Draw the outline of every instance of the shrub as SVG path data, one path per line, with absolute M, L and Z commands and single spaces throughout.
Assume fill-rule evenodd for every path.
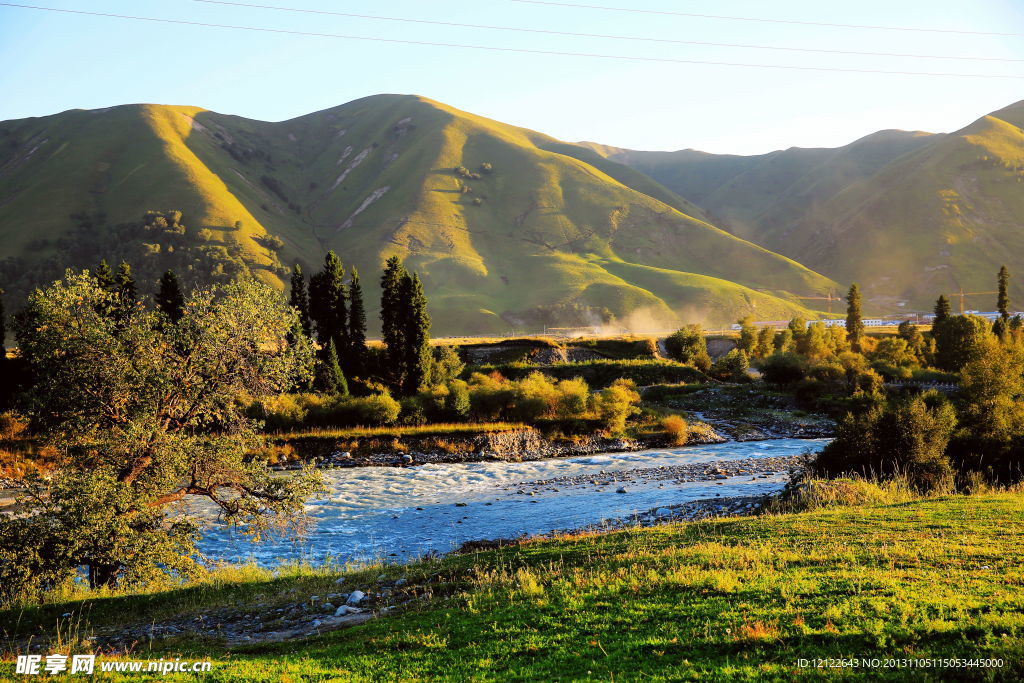
M 20 438 L 24 435 L 28 428 L 28 423 L 26 419 L 14 412 L 8 411 L 0 414 L 0 440 L 12 440 Z
M 703 329 L 697 324 L 685 326 L 665 339 L 666 351 L 671 358 L 683 363 L 688 363 L 706 373 L 711 366 L 711 360 L 708 354 Z
M 594 409 L 601 420 L 605 430 L 612 434 L 619 434 L 624 431 L 626 419 L 640 411 L 636 406 L 640 401 L 640 397 L 636 390 L 636 385 L 630 380 L 620 379 L 594 396 L 592 400 Z
M 710 371 L 711 376 L 724 381 L 737 382 L 743 382 L 750 381 L 750 377 L 748 373 L 749 365 L 749 360 L 746 352 L 740 349 L 734 349 L 718 359 L 713 365 Z
M 246 411 L 249 417 L 263 421 L 266 429 L 273 430 L 291 429 L 304 423 L 309 413 L 310 404 L 316 400 L 316 395 L 290 394 L 282 394 L 275 397 L 262 399 L 251 404 Z
M 686 444 L 688 437 L 688 424 L 680 415 L 669 415 L 661 420 L 661 426 L 668 438 L 669 444 L 675 446 L 682 446 Z
M 803 380 L 807 375 L 808 370 L 806 361 L 796 354 L 788 352 L 778 352 L 760 362 L 760 370 L 765 381 L 769 383 L 784 386 L 793 385 Z
M 361 398 L 348 399 L 348 403 L 354 408 L 359 420 L 359 424 L 368 425 L 384 425 L 396 423 L 401 411 L 401 405 L 393 398 L 388 393 L 384 392 Z
M 420 395 L 404 397 L 398 399 L 400 407 L 400 414 L 401 418 L 398 423 L 405 426 L 416 426 L 423 425 L 428 423 L 426 408 Z
M 773 499 L 768 508 L 770 512 L 782 513 L 797 512 L 836 507 L 861 507 L 875 505 L 904 503 L 915 499 L 921 494 L 910 486 L 906 478 L 898 476 L 884 481 L 869 480 L 862 477 L 827 479 L 802 478 L 789 484 L 779 498 Z
M 496 366 L 481 366 L 480 370 L 498 371 L 507 378 L 518 379 L 526 376 L 532 372 L 539 372 L 554 378 L 561 379 L 582 378 L 591 388 L 602 388 L 610 385 L 618 379 L 629 379 L 640 385 L 690 383 L 706 382 L 710 379 L 702 372 L 694 368 L 671 360 L 659 359 L 607 360 L 598 360 L 548 365 L 508 364 Z
M 911 485 L 921 491 L 943 490 L 951 484 L 953 471 L 946 450 L 956 424 L 956 415 L 951 405 L 942 397 L 933 393 L 890 401 L 886 404 L 874 406 L 857 415 L 849 414 L 840 422 L 835 440 L 820 453 L 813 466 L 816 472 L 832 476 L 853 474 L 888 479 L 904 475 Z

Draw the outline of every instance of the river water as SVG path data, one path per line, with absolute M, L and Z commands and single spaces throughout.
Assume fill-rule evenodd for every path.
M 783 439 L 606 454 L 515 463 L 497 462 L 425 465 L 413 467 L 360 467 L 324 471 L 328 492 L 306 506 L 313 525 L 300 538 L 274 538 L 254 544 L 238 531 L 219 524 L 210 508 L 194 508 L 210 522 L 199 548 L 210 559 L 233 561 L 251 560 L 270 567 L 283 561 L 334 562 L 409 561 L 430 552 L 446 552 L 469 540 L 508 537 L 576 528 L 627 517 L 659 507 L 701 499 L 770 493 L 781 489 L 788 476 L 781 472 L 764 477 L 734 476 L 715 481 L 686 481 L 670 478 L 658 480 L 630 476 L 631 472 L 709 462 L 791 456 L 820 450 L 828 439 Z M 581 476 L 586 482 L 523 486 L 522 482 L 557 479 Z

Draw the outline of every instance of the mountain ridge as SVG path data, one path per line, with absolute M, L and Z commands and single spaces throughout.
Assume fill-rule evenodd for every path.
M 1019 217 L 1024 215 L 1024 130 L 1024 100 L 980 117 L 953 133 L 930 134 L 917 131 L 878 131 L 843 147 L 826 149 L 793 148 L 749 157 L 692 152 L 664 153 L 606 149 L 612 158 L 626 163 L 700 205 L 720 227 L 792 258 L 840 282 L 859 281 L 870 303 L 880 310 L 927 309 L 938 293 L 993 290 L 994 274 L 1004 262 L 1016 273 L 1024 268 L 1024 238 Z M 1010 292 L 1019 301 L 1024 295 L 1024 282 L 1014 280 Z M 966 308 L 992 308 L 980 297 L 967 302 Z
M 376 95 L 281 122 L 264 122 L 178 105 L 124 105 L 0 123 L 0 232 L 6 245 L 0 275 L 10 281 L 19 266 L 91 265 L 107 243 L 112 256 L 131 255 L 149 273 L 171 263 L 198 276 L 209 266 L 220 276 L 247 269 L 280 287 L 293 260 L 315 269 L 329 248 L 370 276 L 388 256 L 399 255 L 423 276 L 439 333 L 498 332 L 550 322 L 590 322 L 614 315 L 622 322 L 638 316 L 667 327 L 691 320 L 721 325 L 747 313 L 772 318 L 811 313 L 793 296 L 823 292 L 836 284 L 792 260 L 717 228 L 695 205 L 643 174 L 577 145 L 471 114 L 420 96 Z M 167 230 L 159 217 L 143 228 L 132 224 L 148 209 L 183 211 L 180 223 Z M 71 214 L 79 216 L 77 227 L 67 224 Z

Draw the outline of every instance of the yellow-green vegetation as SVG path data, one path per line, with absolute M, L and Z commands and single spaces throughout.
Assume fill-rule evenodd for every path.
M 1013 271 L 1023 269 L 1024 240 L 1017 225 L 1024 206 L 1024 102 L 1019 102 L 981 118 L 948 136 L 904 131 L 881 131 L 838 149 L 789 149 L 751 157 L 706 154 L 690 150 L 667 153 L 592 147 L 610 159 L 630 165 L 706 209 L 733 233 L 790 257 L 841 282 L 860 281 L 872 307 L 888 307 L 903 299 L 913 307 L 926 310 L 938 292 L 982 292 L 994 289 L 990 277 L 1004 261 Z M 994 310 L 995 296 L 968 298 L 967 309 Z M 1024 283 L 1014 282 L 1011 292 L 1019 301 L 1024 295 Z
M 114 225 L 138 220 L 146 210 L 182 210 L 184 225 L 214 242 L 222 242 L 265 280 L 280 283 L 279 262 L 317 264 L 329 247 L 365 273 L 375 272 L 387 257 L 397 255 L 423 277 L 437 333 L 500 333 L 542 318 L 565 326 L 589 324 L 606 309 L 631 329 L 666 329 L 686 320 L 721 324 L 750 313 L 762 319 L 809 313 L 791 294 L 823 292 L 836 284 L 786 258 L 711 226 L 696 207 L 642 174 L 576 145 L 474 115 L 420 97 L 383 94 L 281 123 L 259 122 L 189 107 L 133 105 L 0 123 L 0 226 L 5 256 L 21 257 L 51 270 L 94 262 L 68 263 L 57 242 L 75 228 L 68 215 L 87 213 L 98 246 Z
M 608 533 L 562 537 L 398 567 L 373 567 L 349 574 L 345 584 L 372 583 L 378 574 L 408 577 L 407 594 L 420 597 L 399 613 L 310 639 L 255 647 L 227 647 L 214 641 L 183 639 L 141 644 L 130 657 L 213 658 L 212 680 L 669 680 L 752 680 L 861 675 L 889 680 L 1018 679 L 1024 674 L 1024 498 L 1019 492 L 917 499 L 893 489 L 868 492 L 872 484 L 851 485 L 861 493 L 817 497 L 819 510 L 678 524 Z M 52 631 L 64 612 L 73 612 L 81 634 L 91 626 L 118 625 L 200 613 L 210 608 L 264 609 L 331 590 L 336 573 L 292 568 L 273 575 L 253 569 L 235 570 L 189 587 L 124 596 L 84 595 L 0 614 L 12 637 Z M 798 659 L 841 658 L 1000 658 L 1002 669 L 799 669 Z

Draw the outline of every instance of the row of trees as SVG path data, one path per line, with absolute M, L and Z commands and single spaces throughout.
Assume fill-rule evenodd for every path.
M 1019 316 L 1010 317 L 1009 272 L 1004 265 L 998 273 L 997 318 L 992 324 L 978 315 L 952 315 L 949 299 L 943 295 L 936 301 L 932 330 L 927 337 L 908 324 L 900 326 L 898 343 L 888 347 L 893 356 L 902 351 L 907 362 L 932 363 L 942 370 L 958 373 L 958 390 L 948 397 L 933 391 L 922 394 L 912 390 L 875 397 L 842 419 L 836 438 L 815 461 L 817 472 L 832 476 L 851 473 L 883 478 L 902 476 L 918 489 L 926 491 L 973 488 L 980 484 L 1011 484 L 1024 479 L 1024 326 Z
M 294 266 L 290 286 L 290 304 L 298 312 L 299 323 L 293 333 L 317 340 L 319 361 L 313 388 L 328 393 L 348 394 L 347 376 L 368 380 L 375 375 L 394 390 L 407 396 L 420 390 L 427 381 L 433 359 L 429 334 L 431 322 L 427 309 L 427 302 L 419 275 L 408 272 L 396 256 L 386 262 L 381 279 L 381 319 L 385 356 L 375 363 L 366 343 L 367 324 L 362 287 L 358 271 L 354 268 L 346 282 L 344 265 L 334 252 L 326 254 L 323 268 L 307 281 L 300 265 Z

